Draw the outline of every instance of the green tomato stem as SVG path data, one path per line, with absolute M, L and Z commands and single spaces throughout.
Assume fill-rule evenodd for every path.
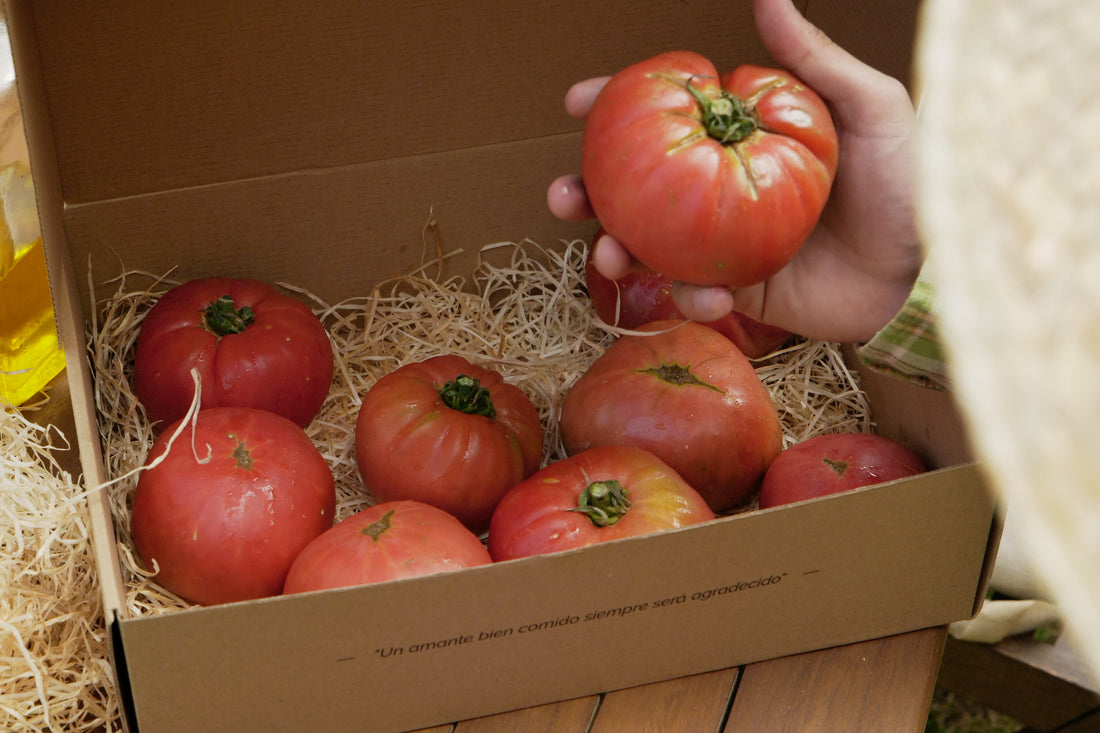
M 219 337 L 242 332 L 255 321 L 255 315 L 252 309 L 247 306 L 237 309 L 231 296 L 225 295 L 210 303 L 203 311 L 203 325 L 209 331 Z
M 602 527 L 614 525 L 627 513 L 631 506 L 628 491 L 616 480 L 595 481 L 585 487 L 580 493 L 578 500 L 578 506 L 568 510 L 582 512 L 596 525 Z
M 747 109 L 741 100 L 724 89 L 719 90 L 718 97 L 709 97 L 693 86 L 689 78 L 686 89 L 693 96 L 701 109 L 703 114 L 702 122 L 710 137 L 723 144 L 730 144 L 738 142 L 750 135 L 758 128 L 759 122 L 751 110 Z
M 460 375 L 455 379 L 446 383 L 439 391 L 442 400 L 446 406 L 467 414 L 485 416 L 491 420 L 495 418 L 495 409 L 491 399 L 490 389 L 481 386 L 478 379 L 464 375 Z

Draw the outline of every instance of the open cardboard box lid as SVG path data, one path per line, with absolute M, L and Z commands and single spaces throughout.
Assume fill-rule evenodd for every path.
M 672 48 L 696 49 L 723 67 L 769 61 L 756 36 L 749 3 L 578 2 L 457 4 L 424 0 L 314 6 L 281 1 L 161 3 L 7 0 L 6 7 L 60 328 L 67 355 L 85 482 L 93 488 L 105 481 L 84 340 L 92 296 L 85 272 L 92 265 L 97 289 L 123 268 L 173 273 L 179 279 L 215 274 L 292 282 L 336 302 L 418 263 L 428 215 L 436 217 L 445 248 L 473 253 L 487 243 L 529 237 L 543 244 L 590 235 L 594 225 L 557 222 L 545 208 L 545 187 L 556 175 L 579 169 L 580 125 L 562 112 L 561 97 L 570 84 Z M 995 508 L 972 464 L 949 397 L 868 375 L 880 432 L 904 440 L 937 466 L 965 465 L 851 494 L 737 517 L 682 531 L 428 578 L 182 612 L 157 618 L 128 618 L 109 511 L 102 491 L 91 494 L 93 532 L 115 658 L 132 721 L 144 731 L 319 729 L 388 731 L 412 728 L 950 622 L 970 616 L 980 603 L 996 537 Z M 894 76 L 907 80 L 918 0 L 803 2 L 798 5 L 841 45 Z

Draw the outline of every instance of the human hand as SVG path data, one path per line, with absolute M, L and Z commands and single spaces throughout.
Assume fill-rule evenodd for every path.
M 923 254 L 915 223 L 915 114 L 907 91 L 900 82 L 875 70 L 847 53 L 801 16 L 790 0 L 754 0 L 754 12 L 759 36 L 776 61 L 814 89 L 830 106 L 840 143 L 840 161 L 829 200 L 813 233 L 786 267 L 763 283 L 733 290 L 676 283 L 672 294 L 682 313 L 696 320 L 709 322 L 735 309 L 754 319 L 814 338 L 845 342 L 865 342 L 898 311 L 907 298 L 921 266 Z M 571 221 L 595 217 L 578 175 L 559 177 L 548 189 L 548 206 L 557 217 Z M 593 262 L 603 275 L 615 279 L 640 266 L 615 239 L 605 235 L 594 245 Z M 583 119 L 608 76 L 581 81 L 566 93 L 566 112 Z

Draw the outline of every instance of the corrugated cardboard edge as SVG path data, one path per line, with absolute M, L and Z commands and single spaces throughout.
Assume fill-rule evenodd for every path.
M 126 725 L 132 718 L 132 700 L 129 693 L 117 623 L 123 611 L 124 587 L 117 553 L 113 520 L 106 493 L 101 487 L 105 482 L 90 366 L 88 361 L 82 307 L 73 298 L 80 291 L 68 250 L 65 232 L 58 217 L 40 216 L 43 240 L 59 336 L 66 355 L 66 372 L 73 410 L 73 420 L 84 484 L 88 492 L 87 506 L 94 559 L 100 591 L 111 659 L 123 707 L 128 709 Z M 42 84 L 18 84 L 28 148 L 34 163 L 36 193 L 40 210 L 61 211 L 63 206 L 52 139 L 40 131 L 49 129 L 48 120 L 39 118 L 46 107 L 44 101 L 24 97 L 43 88 Z M 37 50 L 28 34 L 14 34 L 10 42 L 21 78 L 39 71 Z M 12 26 L 31 25 L 29 5 L 5 3 L 5 15 Z
M 86 486 L 96 487 L 104 483 L 90 367 L 87 360 L 82 307 L 70 296 L 79 292 L 73 267 L 69 258 L 65 232 L 58 217 L 44 216 L 42 220 L 43 238 L 50 276 L 50 283 L 61 340 L 66 352 L 66 366 L 73 402 L 75 425 Z M 48 120 L 36 118 L 45 107 L 44 101 L 22 98 L 33 89 L 41 89 L 41 84 L 19 84 L 29 151 L 35 162 L 35 184 L 40 210 L 61 211 L 63 206 L 56 166 L 49 163 L 56 160 L 50 137 L 39 132 L 48 129 Z M 110 511 L 102 491 L 94 491 L 89 498 L 89 506 L 106 612 L 117 612 L 122 585 L 117 559 L 113 557 L 114 535 Z M 12 49 L 22 77 L 37 70 L 37 50 L 24 33 L 12 36 Z M 7 16 L 11 25 L 30 24 L 30 20 L 21 16 L 30 10 L 26 5 L 6 5 Z

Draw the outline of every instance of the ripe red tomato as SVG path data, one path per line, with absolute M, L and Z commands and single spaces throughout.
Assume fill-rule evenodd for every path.
M 641 335 L 623 335 L 599 356 L 571 388 L 562 405 L 560 428 L 564 444 L 570 454 L 597 445 L 629 445 L 646 449 L 665 461 L 705 498 L 714 511 L 724 511 L 746 500 L 757 487 L 761 476 L 782 448 L 782 429 L 774 402 L 746 357 L 730 341 L 708 327 L 689 321 L 657 321 L 640 327 Z
M 325 329 L 306 304 L 259 281 L 246 279 L 206 278 L 186 282 L 166 292 L 144 318 L 136 347 L 133 382 L 135 392 L 150 421 L 166 424 L 184 416 L 194 396 L 194 384 L 189 370 L 197 367 L 202 381 L 201 404 L 202 408 L 225 406 L 255 407 L 281 414 L 304 428 L 319 411 L 329 391 L 334 369 L 332 347 Z
M 764 508 L 827 495 L 910 476 L 926 471 L 926 467 L 917 455 L 902 445 L 885 437 L 870 434 L 840 433 L 816 436 L 789 447 L 774 460 L 763 478 L 759 498 L 759 506 Z
M 603 446 L 584 451 L 550 464 L 510 490 L 501 501 L 493 515 L 488 537 L 489 554 L 497 561 L 571 549 L 611 540 L 682 527 L 713 519 L 714 515 L 700 495 L 666 464 L 648 451 L 625 446 Z
M 280 594 L 289 567 L 304 547 L 332 525 L 336 500 L 333 476 L 324 458 L 299 426 L 271 412 L 251 408 L 221 407 L 201 410 L 193 431 L 189 422 L 168 451 L 168 443 L 176 425 L 162 433 L 150 451 L 147 466 L 167 452 L 162 462 L 141 472 L 133 500 L 132 527 L 137 550 L 147 567 L 160 566 L 156 581 L 179 596 L 204 606 Z
M 537 469 L 542 459 L 543 433 L 537 408 L 521 389 L 505 382 L 500 374 L 455 355 L 443 355 L 400 367 L 377 381 L 363 398 L 356 426 L 356 454 L 360 473 L 370 493 L 379 502 L 403 499 L 421 501 L 447 511 L 476 533 L 486 530 L 495 505 L 507 490 Z
M 654 271 L 632 272 L 617 280 L 606 278 L 595 268 L 589 254 L 585 270 L 586 284 L 592 304 L 598 316 L 606 323 L 626 329 L 635 329 L 647 322 L 670 319 L 682 320 L 686 318 L 672 299 L 672 278 Z M 789 331 L 759 322 L 741 313 L 734 311 L 720 319 L 703 324 L 726 336 L 750 359 L 758 359 L 768 355 L 787 342 L 793 336 Z M 593 242 L 604 233 L 601 228 Z
M 712 63 L 697 54 L 679 51 L 662 54 L 619 71 L 601 91 L 585 122 L 581 171 L 592 207 L 602 225 L 642 263 L 677 280 L 706 285 L 746 286 L 766 280 L 794 256 L 817 222 L 829 194 L 838 160 L 838 139 L 828 109 L 817 94 L 787 72 L 746 65 L 720 77 Z
M 377 504 L 341 521 L 311 542 L 299 555 L 289 570 L 283 593 L 294 593 L 367 584 L 490 564 L 491 558 L 486 548 L 474 534 L 450 514 L 424 503 L 411 501 L 397 501 Z

